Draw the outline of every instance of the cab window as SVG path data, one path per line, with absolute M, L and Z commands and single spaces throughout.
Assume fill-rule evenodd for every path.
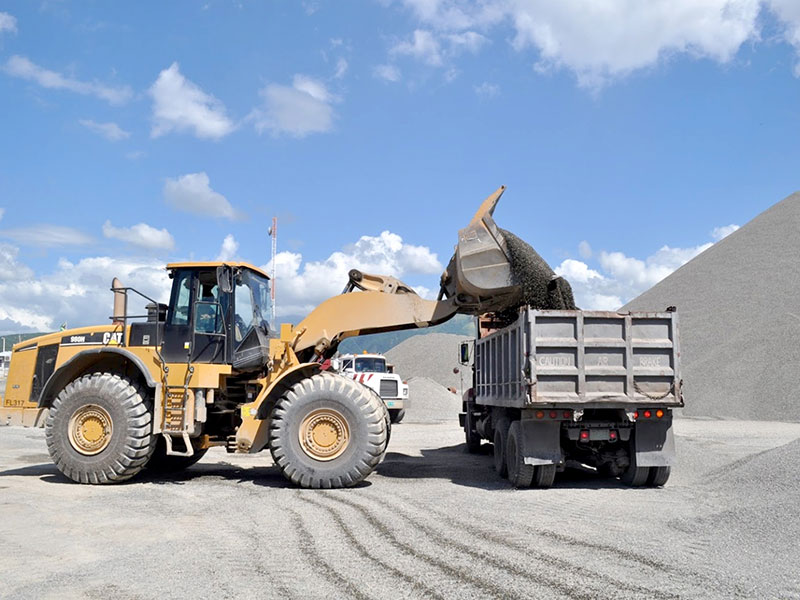
M 175 284 L 171 308 L 170 306 L 169 324 L 174 325 L 188 325 L 191 299 L 192 271 L 183 271 L 178 273 Z
M 355 372 L 371 372 L 386 373 L 386 364 L 384 359 L 375 357 L 366 357 L 362 358 L 357 358 L 355 362 Z

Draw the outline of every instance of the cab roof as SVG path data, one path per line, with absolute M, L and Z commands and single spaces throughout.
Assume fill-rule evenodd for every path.
M 169 270 L 184 268 L 213 268 L 225 265 L 237 268 L 245 268 L 251 270 L 267 279 L 270 279 L 269 275 L 261 269 L 249 263 L 243 262 L 237 262 L 227 261 L 221 262 L 213 261 L 201 262 L 196 261 L 194 262 L 185 262 L 169 263 L 166 268 Z

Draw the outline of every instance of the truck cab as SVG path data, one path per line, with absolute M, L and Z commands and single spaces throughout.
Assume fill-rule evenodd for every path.
M 394 367 L 386 362 L 386 358 L 380 354 L 370 354 L 365 352 L 361 354 L 344 354 L 331 362 L 333 370 L 370 388 L 382 398 L 389 412 L 392 423 L 398 423 L 403 419 L 408 401 L 408 386 L 399 375 L 394 373 Z

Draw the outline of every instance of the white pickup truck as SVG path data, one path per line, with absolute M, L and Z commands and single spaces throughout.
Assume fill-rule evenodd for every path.
M 385 357 L 379 354 L 349 354 L 340 356 L 331 361 L 331 369 L 368 387 L 377 393 L 382 398 L 388 409 L 392 423 L 398 423 L 403 419 L 408 399 L 408 386 L 399 375 L 395 374 L 391 365 L 387 365 Z

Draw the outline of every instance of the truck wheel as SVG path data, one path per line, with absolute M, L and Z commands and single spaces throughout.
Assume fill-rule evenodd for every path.
M 388 432 L 386 406 L 375 393 L 356 382 L 335 374 L 323 372 L 298 382 L 278 400 L 271 414 L 269 447 L 274 460 L 286 478 L 296 485 L 306 488 L 338 488 L 352 486 L 364 480 L 380 462 L 386 450 Z
M 189 457 L 169 455 L 166 454 L 166 443 L 163 436 L 158 434 L 154 452 L 146 466 L 146 470 L 158 473 L 168 473 L 181 471 L 193 465 L 202 459 L 209 449 L 195 450 L 193 455 Z
M 391 417 L 391 423 L 396 424 L 400 423 L 403 419 L 405 415 L 406 411 L 405 409 L 389 409 L 390 419 Z
M 508 473 L 506 461 L 506 449 L 508 432 L 510 425 L 508 418 L 502 418 L 495 424 L 494 431 L 494 463 L 495 471 L 502 477 L 507 477 Z
M 660 487 L 666 484 L 670 476 L 670 466 L 663 466 L 661 467 L 651 467 L 650 470 L 646 485 L 653 487 Z
M 633 464 L 620 476 L 620 480 L 627 485 L 634 487 L 639 487 L 643 486 L 647 483 L 650 472 L 650 467 L 639 467 Z
M 51 406 L 45 427 L 45 435 L 49 454 L 60 471 L 69 478 L 79 483 L 103 484 L 124 481 L 139 473 L 151 457 L 155 447 L 155 439 L 152 433 L 152 419 L 150 402 L 144 390 L 129 379 L 113 373 L 90 373 L 70 382 L 58 395 Z
M 532 487 L 543 488 L 550 488 L 554 482 L 556 474 L 556 465 L 550 464 L 552 465 L 539 465 L 535 467 L 535 472 L 532 483 Z
M 535 467 L 524 463 L 523 439 L 520 422 L 517 420 L 510 425 L 506 445 L 506 461 L 508 474 L 508 478 L 512 485 L 517 488 L 525 488 L 530 486 L 534 477 Z
M 482 438 L 478 433 L 475 426 L 474 417 L 472 413 L 472 405 L 467 402 L 465 418 L 465 427 L 464 425 L 467 452 L 475 454 L 479 452 Z

